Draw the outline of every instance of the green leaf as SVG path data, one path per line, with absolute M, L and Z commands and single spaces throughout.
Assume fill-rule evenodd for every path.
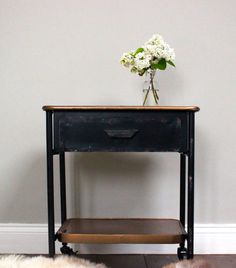
M 174 63 L 170 60 L 168 61 L 167 62 L 167 63 L 174 67 L 176 67 Z
M 144 51 L 144 48 L 141 47 L 139 48 L 135 51 L 134 56 L 135 56 L 139 53 Z
M 156 70 L 158 66 L 158 63 L 152 63 L 151 65 L 151 69 L 154 70 Z
M 154 69 L 165 70 L 166 68 L 166 60 L 165 59 L 161 59 L 160 61 L 159 59 L 159 62 L 151 64 L 151 68 Z
M 165 70 L 166 68 L 166 60 L 165 59 L 161 59 L 158 63 L 158 67 L 157 68 L 161 70 Z

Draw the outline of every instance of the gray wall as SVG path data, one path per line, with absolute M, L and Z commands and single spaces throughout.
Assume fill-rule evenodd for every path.
M 41 108 L 44 104 L 111 105 L 137 105 L 142 103 L 142 78 L 131 74 L 118 63 L 122 53 L 143 43 L 154 33 L 160 33 L 176 51 L 176 69 L 172 68 L 158 74 L 161 105 L 199 105 L 201 110 L 196 116 L 196 223 L 236 223 L 235 209 L 236 167 L 235 157 L 236 147 L 235 139 L 236 135 L 235 119 L 236 109 L 235 71 L 236 23 L 235 16 L 236 2 L 232 0 L 220 1 L 206 0 L 158 1 L 85 0 L 81 1 L 51 0 L 32 1 L 28 0 L 0 0 L 0 112 L 1 116 L 0 197 L 0 223 L 46 223 L 45 132 L 45 115 Z M 105 217 L 174 217 L 178 215 L 178 188 L 179 160 L 177 154 L 90 154 L 67 155 L 68 191 L 70 215 Z

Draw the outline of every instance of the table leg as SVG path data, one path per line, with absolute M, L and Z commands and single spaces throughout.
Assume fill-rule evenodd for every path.
M 46 115 L 46 125 L 47 145 L 47 187 L 48 207 L 48 238 L 49 252 L 49 256 L 52 257 L 55 255 L 55 235 L 54 204 L 54 197 L 53 166 L 53 157 L 52 136 L 52 112 L 47 110 Z
M 188 259 L 192 259 L 194 254 L 194 113 L 190 113 L 189 124 L 189 132 L 190 138 L 189 136 L 190 142 L 189 146 L 188 163 L 188 220 L 187 225 L 188 223 L 187 231 L 188 235 L 187 244 L 187 257 Z
M 59 154 L 60 164 L 60 189 L 61 207 L 61 224 L 63 224 L 67 217 L 66 200 L 66 187 L 65 170 L 65 154 L 64 152 L 60 152 Z
M 63 226 L 63 224 L 67 218 L 66 198 L 66 184 L 65 165 L 65 152 L 61 152 L 59 153 L 60 171 L 60 190 L 61 208 L 61 223 Z M 68 247 L 67 243 L 62 243 L 62 247 L 60 249 L 62 253 L 63 254 L 72 255 L 76 255 L 76 251 L 75 253 L 70 247 Z
M 186 204 L 185 200 L 186 188 L 186 158 L 185 154 L 182 153 L 180 156 L 180 221 L 182 224 L 184 228 L 185 226 L 185 214 Z
M 186 208 L 186 167 L 186 155 L 183 153 L 181 153 L 180 156 L 180 216 L 179 216 L 181 224 L 185 229 L 185 220 L 186 212 L 185 214 Z M 179 244 L 178 253 L 179 260 L 180 259 L 182 259 L 186 257 L 186 254 L 187 250 L 185 247 L 185 242 Z

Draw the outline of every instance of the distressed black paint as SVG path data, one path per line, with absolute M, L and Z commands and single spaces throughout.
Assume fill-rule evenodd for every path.
M 56 111 L 54 119 L 55 129 L 55 139 L 54 143 L 56 151 L 79 151 L 83 152 L 90 151 L 116 151 L 131 152 L 154 151 L 160 151 L 167 152 L 169 151 L 182 152 L 187 150 L 187 112 L 163 111 L 154 112 L 152 111 L 116 111 L 118 112 L 110 111 L 65 111 L 61 112 Z

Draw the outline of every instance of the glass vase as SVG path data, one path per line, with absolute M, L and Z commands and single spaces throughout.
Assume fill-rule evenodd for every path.
M 156 70 L 147 70 L 145 73 L 145 80 L 143 86 L 143 96 L 144 94 L 143 101 L 143 106 L 154 106 L 158 105 L 159 99 L 157 85 Z

